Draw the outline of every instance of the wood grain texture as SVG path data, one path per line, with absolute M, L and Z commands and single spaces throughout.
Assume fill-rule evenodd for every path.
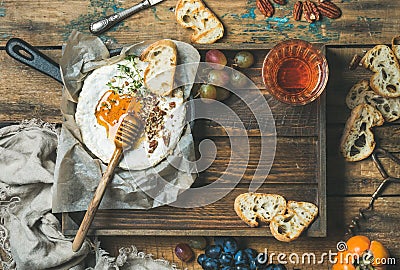
M 270 237 L 237 237 L 240 247 L 251 247 L 262 253 L 266 248 L 269 255 L 275 253 L 273 260 L 276 264 L 277 260 L 276 254 L 283 253 L 288 256 L 292 253 L 298 253 L 301 259 L 302 254 L 311 253 L 316 255 L 317 261 L 320 260 L 323 253 L 337 252 L 336 247 L 337 243 L 349 237 L 344 235 L 346 226 L 357 213 L 359 208 L 368 204 L 368 198 L 362 197 L 338 197 L 334 196 L 328 198 L 328 224 L 329 232 L 327 238 L 311 238 L 301 237 L 297 240 L 289 244 L 280 242 Z M 373 239 L 381 241 L 390 250 L 391 256 L 395 258 L 397 262 L 400 260 L 400 245 L 398 240 L 400 236 L 399 232 L 392 226 L 388 226 L 387 222 L 394 224 L 400 222 L 400 215 L 398 210 L 400 206 L 398 197 L 389 197 L 380 199 L 376 203 L 376 207 L 374 211 L 367 214 L 367 219 L 361 222 L 361 228 L 360 233 Z M 118 249 L 122 247 L 127 247 L 134 245 L 141 251 L 152 254 L 157 258 L 164 258 L 176 264 L 180 269 L 202 269 L 196 262 L 183 263 L 177 259 L 173 252 L 175 245 L 182 242 L 187 242 L 190 236 L 173 237 L 151 236 L 141 236 L 105 237 L 100 237 L 104 247 L 113 254 L 118 254 Z M 288 269 L 316 270 L 329 270 L 331 265 L 327 259 L 321 264 L 301 264 L 288 263 Z M 198 250 L 194 250 L 197 256 L 205 251 Z M 208 243 L 212 243 L 213 237 L 207 237 Z M 393 267 L 388 269 L 397 269 L 399 268 Z
M 87 0 L 62 1 L 38 0 L 8 0 L 0 2 L 0 77 L 0 127 L 5 124 L 35 117 L 51 122 L 61 123 L 59 104 L 61 97 L 61 87 L 57 82 L 10 59 L 3 50 L 7 40 L 12 37 L 20 37 L 37 46 L 53 46 L 44 52 L 58 60 L 61 50 L 54 48 L 64 43 L 72 29 L 88 32 L 89 23 L 128 6 L 134 2 L 113 0 L 109 1 Z M 319 256 L 331 249 L 335 251 L 337 241 L 344 239 L 344 228 L 357 213 L 358 209 L 368 204 L 369 196 L 379 184 L 382 179 L 370 159 L 354 163 L 345 163 L 338 152 L 337 147 L 344 124 L 350 112 L 343 103 L 348 89 L 361 78 L 367 78 L 372 74 L 362 68 L 349 72 L 347 66 L 354 53 L 361 53 L 373 45 L 348 47 L 330 46 L 327 51 L 331 73 L 327 91 L 327 154 L 328 238 L 312 238 L 302 237 L 291 244 L 281 243 L 270 237 L 237 237 L 242 246 L 249 246 L 261 251 L 267 248 L 271 253 L 314 252 Z M 247 43 L 243 47 L 252 46 L 252 43 L 264 43 L 267 49 L 282 39 L 293 37 L 335 45 L 390 43 L 393 36 L 397 35 L 400 23 L 400 1 L 386 0 L 333 0 L 344 12 L 339 20 L 325 20 L 311 25 L 303 21 L 294 23 L 289 12 L 295 0 L 289 0 L 287 6 L 277 8 L 274 18 L 264 18 L 255 7 L 255 0 L 222 2 L 214 0 L 205 0 L 206 4 L 220 17 L 226 27 L 226 36 L 212 47 L 229 49 L 232 44 Z M 174 1 L 165 1 L 155 7 L 144 11 L 130 18 L 100 37 L 109 44 L 130 44 L 138 41 L 171 38 L 188 41 L 192 32 L 177 25 L 171 9 L 175 5 Z M 398 261 L 400 257 L 399 234 L 396 224 L 399 224 L 399 203 L 400 185 L 392 184 L 376 202 L 375 209 L 361 225 L 361 233 L 383 242 Z M 115 255 L 120 247 L 134 245 L 142 251 L 153 253 L 156 258 L 164 258 L 173 262 L 181 269 L 201 269 L 196 263 L 182 264 L 172 252 L 178 242 L 185 241 L 185 237 L 135 236 L 117 237 L 101 237 L 102 247 Z M 379 145 L 399 155 L 399 120 L 395 123 L 374 129 Z M 269 176 L 270 186 L 274 188 L 273 182 L 281 175 L 294 180 L 294 185 L 302 185 L 299 177 L 294 173 L 295 159 L 289 159 L 287 164 L 274 165 Z M 290 136 L 297 123 L 283 113 L 275 115 L 278 134 Z M 206 130 L 200 138 L 212 136 L 217 142 L 225 133 L 213 123 L 201 122 L 198 127 Z M 278 149 L 282 149 L 283 145 L 299 144 L 303 147 L 312 144 L 312 138 L 296 142 L 297 138 L 284 137 L 285 142 L 278 140 Z M 326 263 L 319 265 L 289 265 L 288 269 L 317 270 L 330 269 Z M 392 175 L 400 176 L 399 168 L 384 158 L 383 163 Z M 245 71 L 253 77 L 258 75 L 263 52 L 260 52 L 256 67 Z M 308 161 L 302 157 L 300 148 L 294 149 L 293 155 L 302 167 Z M 265 90 L 261 89 L 270 106 L 279 110 L 279 104 L 271 98 Z M 258 136 L 257 128 L 249 124 L 247 128 L 250 136 Z M 304 128 L 301 135 L 315 136 L 317 130 Z M 251 164 L 246 172 L 251 172 L 254 168 L 255 151 L 251 151 Z M 311 164 L 307 168 L 301 167 L 305 175 L 310 175 L 312 168 Z M 214 167 L 206 179 L 211 180 L 219 167 Z M 230 105 L 240 109 L 239 103 L 232 99 Z M 306 148 L 304 157 L 311 156 L 312 149 Z M 262 81 L 255 77 L 255 84 L 262 88 Z M 298 113 L 297 109 L 285 112 L 290 116 Z M 246 173 L 242 183 L 248 183 L 250 176 Z M 281 159 L 288 159 L 284 154 L 277 153 Z M 222 165 L 224 155 L 216 162 Z
M 214 203 L 201 207 L 191 209 L 168 207 L 170 206 L 161 207 L 145 211 L 125 210 L 99 210 L 92 224 L 91 230 L 96 230 L 96 235 L 109 234 L 108 230 L 114 230 L 118 234 L 145 235 L 149 234 L 166 235 L 223 235 L 225 234 L 243 236 L 257 236 L 270 235 L 269 229 L 264 223 L 258 228 L 250 228 L 242 221 L 237 217 L 233 208 L 233 203 L 236 197 L 241 193 L 248 192 L 248 188 L 241 187 L 237 187 L 222 199 Z M 320 203 L 317 197 L 318 190 L 316 185 L 310 185 L 292 184 L 285 186 L 280 184 L 276 185 L 265 185 L 258 190 L 261 192 L 279 194 L 283 195 L 287 200 L 309 201 L 319 205 Z M 324 212 L 321 205 L 320 212 L 320 218 L 315 221 L 308 231 L 308 236 L 321 236 L 323 229 Z M 227 191 L 225 189 L 219 189 L 209 188 L 209 192 L 214 194 Z M 208 198 L 196 197 L 195 200 L 199 202 L 205 202 Z M 65 233 L 72 233 L 67 226 Z M 160 220 L 162 220 L 162 227 L 160 227 Z
M 0 101 L 2 105 L 0 108 L 0 121 L 7 122 L 16 122 L 26 119 L 39 118 L 49 122 L 57 123 L 61 122 L 61 114 L 59 109 L 61 100 L 61 93 L 62 85 L 50 78 L 18 62 L 7 55 L 3 48 L 0 51 L 0 65 L 3 69 L 0 73 Z M 61 51 L 43 50 L 45 54 L 55 59 L 59 57 Z
M 61 123 L 61 114 L 59 109 L 59 105 L 61 100 L 61 85 L 48 77 L 10 58 L 4 50 L 0 50 L 0 66 L 8 67 L 4 71 L 0 76 L 0 80 L 4 82 L 0 87 L 0 102 L 5 105 L 0 108 L 0 121 L 15 122 L 28 118 L 41 118 L 47 121 Z M 318 136 L 317 119 L 319 104 L 315 102 L 308 105 L 295 107 L 287 106 L 273 99 L 263 87 L 263 83 L 260 79 L 262 63 L 267 51 L 266 45 L 261 45 L 266 48 L 262 50 L 255 50 L 255 59 L 257 60 L 253 68 L 243 70 L 246 75 L 257 84 L 269 105 L 274 116 L 277 133 L 282 136 Z M 233 96 L 225 102 L 239 117 L 244 125 L 250 136 L 259 136 L 259 131 L 257 122 L 253 114 L 245 103 L 237 97 Z M 214 115 L 211 104 L 208 117 L 215 120 L 214 122 L 207 121 L 203 121 L 197 126 L 197 130 L 205 130 L 204 135 L 215 136 L 226 136 L 225 130 L 215 123 L 218 121 L 222 121 L 227 118 L 227 115 Z M 43 50 L 44 53 L 57 60 L 61 54 L 61 50 Z M 234 128 L 238 123 L 233 122 L 225 126 L 230 132 L 235 133 Z M 237 50 L 226 50 L 228 58 L 232 59 Z M 263 110 L 263 108 L 251 108 L 254 110 Z M 22 78 L 29 78 L 28 82 Z
M 334 1 L 342 10 L 343 16 L 335 21 L 325 18 L 318 22 L 310 24 L 303 20 L 298 22 L 292 19 L 292 8 L 295 1 L 289 0 L 286 6 L 275 6 L 275 15 L 271 18 L 266 18 L 256 9 L 255 0 L 242 1 L 238 0 L 229 1 L 229 4 L 223 4 L 219 1 L 209 0 L 206 3 L 222 21 L 225 27 L 225 35 L 220 43 L 262 43 L 273 44 L 283 39 L 292 38 L 300 38 L 314 42 L 322 42 L 332 44 L 388 43 L 398 32 L 395 26 L 400 24 L 399 14 L 400 2 L 389 0 L 378 1 L 372 0 L 354 1 L 356 0 Z M 134 4 L 115 0 L 107 1 L 84 0 L 66 1 L 58 0 L 54 1 L 46 0 L 33 1 L 25 0 L 10 0 L 2 2 L 2 13 L 0 17 L 0 46 L 4 46 L 6 40 L 12 37 L 20 37 L 35 45 L 61 45 L 73 29 L 88 32 L 89 23 Z M 173 11 L 176 2 L 169 0 L 136 14 L 114 28 L 101 37 L 110 42 L 129 43 L 142 40 L 156 40 L 162 38 L 172 38 L 188 42 L 192 31 L 183 28 L 177 24 Z
M 223 214 L 216 219 L 218 212 L 228 214 L 228 220 L 232 215 L 233 203 L 238 191 L 246 192 L 249 183 L 272 184 L 261 188 L 258 192 L 273 193 L 285 195 L 281 189 L 287 189 L 286 193 L 290 198 L 298 194 L 307 195 L 300 200 L 312 201 L 319 206 L 319 217 L 309 232 L 309 236 L 326 236 L 326 194 L 325 131 L 325 95 L 315 102 L 304 106 L 290 106 L 276 101 L 264 90 L 253 98 L 265 98 L 271 106 L 271 110 L 276 123 L 277 141 L 277 147 L 276 151 L 272 133 L 260 138 L 261 132 L 253 111 L 263 111 L 267 110 L 262 105 L 250 106 L 234 95 L 224 102 L 238 116 L 239 122 L 223 120 L 231 119 L 230 115 L 221 113 L 216 115 L 213 104 L 209 104 L 207 108 L 203 108 L 203 118 L 214 120 L 196 123 L 194 131 L 197 144 L 204 139 L 210 139 L 210 132 L 214 132 L 212 139 L 218 151 L 215 160 L 212 148 L 206 148 L 202 153 L 202 160 L 208 160 L 211 165 L 194 183 L 194 187 L 204 186 L 218 180 L 218 184 L 221 189 L 231 190 L 229 181 L 238 177 L 242 180 L 239 187 L 234 190 L 235 197 L 221 195 L 219 204 L 213 203 L 209 208 L 199 209 L 204 215 L 199 215 L 197 211 L 173 208 L 167 211 L 163 208 L 146 211 L 122 211 L 118 210 L 108 211 L 99 210 L 91 228 L 98 234 L 169 234 L 204 234 L 211 235 L 227 233 L 241 235 L 264 235 L 269 229 L 263 231 L 257 230 L 248 231 L 242 228 L 236 223 L 225 222 Z M 252 80 L 256 81 L 260 78 L 262 65 L 267 49 L 251 50 L 257 60 L 252 69 L 243 69 Z M 253 178 L 258 169 L 262 145 L 267 153 L 276 152 L 273 167 L 268 176 L 268 170 Z M 250 148 L 250 158 L 242 155 L 237 158 L 232 158 L 232 154 L 249 143 Z M 244 127 L 253 135 L 248 137 L 237 136 L 235 132 L 242 123 Z M 238 51 L 232 49 L 224 51 L 230 60 Z M 70 233 L 72 229 L 70 223 L 64 223 L 64 231 Z M 251 91 L 255 94 L 257 90 L 242 89 L 247 96 Z M 166 212 L 171 217 L 175 217 L 166 221 Z M 194 201 L 201 201 L 207 198 L 200 197 Z M 259 121 L 271 121 L 267 117 Z M 223 181 L 219 180 L 223 175 L 227 180 Z M 205 50 L 201 50 L 201 54 L 205 55 Z

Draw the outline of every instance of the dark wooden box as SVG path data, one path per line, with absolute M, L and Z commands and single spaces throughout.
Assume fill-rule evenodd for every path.
M 246 50 L 252 51 L 256 59 L 255 65 L 251 68 L 242 71 L 252 79 L 262 92 L 268 103 L 274 116 L 277 134 L 277 141 L 275 159 L 269 175 L 257 192 L 280 194 L 288 200 L 296 200 L 314 202 L 319 208 L 319 216 L 306 233 L 308 237 L 325 237 L 327 233 L 326 200 L 326 142 L 325 93 L 316 101 L 304 106 L 289 106 L 277 101 L 266 91 L 261 78 L 261 70 L 263 59 L 269 50 L 261 45 L 247 45 Z M 166 206 L 146 211 L 142 210 L 99 210 L 92 225 L 89 233 L 99 235 L 201 235 L 206 236 L 221 235 L 244 236 L 271 236 L 268 225 L 263 224 L 258 228 L 251 228 L 239 219 L 233 208 L 233 203 L 237 195 L 248 191 L 249 185 L 258 162 L 261 137 L 255 120 L 243 103 L 236 97 L 232 95 L 225 103 L 237 113 L 243 122 L 248 133 L 251 151 L 249 163 L 243 178 L 236 188 L 225 197 L 214 203 L 201 208 L 185 209 Z M 226 161 L 229 157 L 230 143 L 225 131 L 215 123 L 205 120 L 196 120 L 193 133 L 197 143 L 205 138 L 213 140 L 218 149 L 216 160 L 205 172 L 201 173 L 194 185 L 205 185 L 215 180 L 225 171 Z M 83 213 L 64 213 L 62 226 L 64 234 L 71 235 L 75 234 Z M 232 46 L 215 44 L 211 47 L 222 49 L 230 59 L 239 49 Z M 210 46 L 198 49 L 203 55 Z M 237 159 L 237 163 L 239 167 L 241 161 Z M 325 47 L 319 46 L 323 52 Z

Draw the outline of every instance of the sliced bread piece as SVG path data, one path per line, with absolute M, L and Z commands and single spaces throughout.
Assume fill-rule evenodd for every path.
M 307 202 L 288 201 L 287 205 L 287 209 L 294 212 L 295 214 L 299 216 L 305 221 L 309 224 L 310 223 L 314 220 L 318 213 L 318 208 L 315 204 L 308 202 Z
M 306 223 L 298 216 L 294 212 L 290 211 L 284 215 L 278 215 L 274 217 L 270 224 L 270 228 L 271 232 L 276 239 L 280 241 L 287 242 L 293 241 L 299 237 L 306 227 Z
M 377 94 L 370 88 L 368 80 L 363 79 L 355 84 L 350 90 L 346 98 L 347 106 L 351 109 L 355 108 L 358 105 L 364 103 L 368 104 L 379 110 L 382 115 L 387 122 L 391 122 L 395 121 L 400 118 L 400 98 L 385 98 Z
M 307 229 L 317 216 L 318 214 L 318 208 L 314 204 L 306 202 L 301 202 L 289 201 L 287 205 L 287 214 L 279 214 L 274 217 L 270 223 L 270 228 L 271 232 L 276 239 L 280 241 L 287 242 L 292 241 L 296 239 L 301 235 L 303 231 Z
M 176 18 L 179 24 L 186 28 L 190 28 L 194 30 L 194 32 L 191 37 L 191 41 L 195 43 L 204 44 L 209 44 L 213 43 L 219 39 L 223 37 L 224 32 L 224 28 L 222 24 L 213 12 L 205 6 L 205 4 L 200 0 L 179 0 L 176 6 L 176 10 L 175 12 Z
M 340 150 L 347 161 L 358 161 L 367 158 L 373 151 L 375 147 L 374 135 L 371 130 L 373 126 L 379 126 L 383 124 L 384 120 L 380 112 L 370 105 L 366 104 L 360 104 L 353 109 L 349 118 L 346 123 L 344 131 L 341 139 Z
M 286 209 L 286 200 L 282 196 L 274 194 L 252 193 L 243 193 L 236 198 L 234 204 L 234 208 L 238 216 L 246 223 L 251 227 L 255 227 L 259 225 L 257 218 L 264 222 L 270 222 L 275 215 L 284 213 Z
M 392 49 L 398 60 L 400 61 L 400 36 L 399 36 L 392 38 Z
M 394 98 L 400 96 L 400 68 L 398 60 L 395 55 L 391 48 L 385 45 L 377 45 L 372 49 L 367 52 L 364 56 L 361 61 L 362 65 L 366 68 L 376 73 L 370 78 L 370 85 L 373 90 L 378 94 L 384 97 Z
M 140 59 L 145 62 L 149 63 L 144 72 L 144 83 L 147 88 L 153 93 L 157 95 L 164 96 L 169 95 L 174 88 L 174 82 L 175 68 L 177 64 L 177 48 L 174 42 L 170 40 L 161 40 L 152 44 L 141 54 Z

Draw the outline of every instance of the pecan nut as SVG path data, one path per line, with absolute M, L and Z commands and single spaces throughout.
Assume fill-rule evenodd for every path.
M 270 1 L 268 0 L 256 0 L 256 5 L 257 7 L 264 16 L 271 17 L 274 13 L 274 8 Z
M 299 21 L 301 20 L 302 12 L 302 7 L 303 3 L 301 1 L 297 1 L 294 5 L 293 12 L 293 16 L 294 20 Z
M 312 2 L 308 0 L 303 3 L 303 10 L 304 18 L 305 18 L 307 22 L 311 23 L 320 19 L 320 14 L 315 3 Z
M 340 8 L 334 3 L 329 1 L 320 0 L 317 7 L 320 13 L 324 16 L 331 19 L 336 19 L 340 17 L 342 13 Z
M 286 0 L 273 0 L 276 4 L 283 5 L 287 4 L 286 3 Z

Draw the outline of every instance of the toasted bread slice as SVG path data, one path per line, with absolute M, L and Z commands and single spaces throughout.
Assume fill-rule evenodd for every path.
M 354 109 L 358 105 L 364 103 L 368 104 L 372 106 L 378 110 L 382 115 L 385 121 L 390 122 L 395 121 L 400 118 L 400 98 L 385 98 L 377 94 L 370 88 L 368 80 L 363 79 L 355 84 L 350 90 L 346 98 L 347 105 L 350 109 Z
M 190 28 L 194 30 L 194 32 L 191 37 L 191 41 L 195 43 L 204 44 L 209 44 L 213 43 L 219 39 L 223 37 L 224 32 L 224 28 L 222 24 L 216 16 L 211 10 L 207 8 L 201 0 L 179 0 L 176 6 L 176 10 L 175 12 L 176 18 L 179 24 L 186 28 Z
M 157 95 L 164 96 L 169 95 L 174 88 L 174 82 L 175 68 L 177 64 L 177 49 L 176 45 L 173 41 L 169 40 L 161 40 L 156 42 L 151 45 L 141 54 L 140 59 L 145 62 L 149 63 L 147 67 L 144 72 L 144 83 L 147 88 L 153 93 Z
M 282 196 L 274 194 L 250 193 L 245 193 L 240 195 L 235 199 L 234 208 L 238 216 L 246 223 L 251 227 L 255 227 L 259 225 L 257 218 L 264 222 L 270 222 L 275 215 L 284 213 L 286 208 L 286 200 Z
M 366 104 L 360 104 L 353 109 L 349 118 L 346 123 L 340 146 L 341 151 L 346 160 L 351 161 L 358 161 L 367 158 L 373 151 L 375 147 L 374 135 L 371 130 L 373 126 L 381 126 L 384 122 L 384 118 L 380 112 L 370 105 Z
M 287 205 L 287 214 L 278 214 L 271 220 L 270 224 L 270 228 L 271 232 L 276 239 L 280 241 L 287 242 L 293 241 L 299 237 L 305 229 L 307 229 L 317 216 L 318 214 L 318 208 L 314 204 L 307 202 L 301 202 L 289 201 Z
M 308 223 L 308 224 L 312 222 L 317 215 L 318 213 L 318 207 L 312 203 L 308 202 L 307 202 L 288 201 L 287 205 L 287 209 L 294 212 L 295 214 L 299 216 Z
M 384 97 L 394 98 L 400 96 L 400 66 L 398 60 L 395 55 L 391 48 L 385 45 L 377 45 L 372 49 L 367 52 L 364 56 L 361 61 L 362 65 L 366 68 L 376 73 L 370 78 L 370 85 L 373 90 L 378 94 Z
M 392 49 L 395 55 L 399 62 L 400 60 L 400 36 L 397 36 L 392 39 Z

